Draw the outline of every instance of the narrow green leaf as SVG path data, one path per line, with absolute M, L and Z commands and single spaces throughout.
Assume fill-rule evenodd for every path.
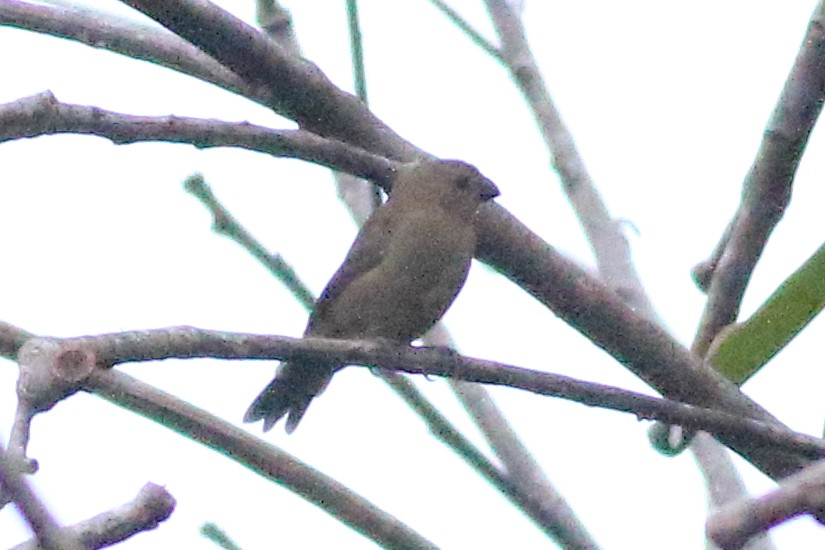
M 733 382 L 741 385 L 790 342 L 825 306 L 825 244 L 794 273 L 789 277 L 747 321 L 729 326 L 718 335 L 708 353 L 708 363 Z

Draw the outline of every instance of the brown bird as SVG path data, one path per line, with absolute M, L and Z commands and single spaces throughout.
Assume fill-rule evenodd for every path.
M 347 256 L 318 299 L 305 331 L 304 336 L 365 340 L 376 339 L 407 345 L 430 329 L 449 307 L 465 282 L 476 245 L 475 219 L 478 206 L 500 194 L 497 187 L 469 164 L 454 160 L 423 160 L 403 165 L 397 170 L 389 199 L 366 220 Z M 286 432 L 294 431 L 313 398 L 325 389 L 333 374 L 345 365 L 318 362 L 292 361 L 281 364 L 273 380 L 254 401 L 244 416 L 245 423 L 264 419 L 264 431 L 268 431 L 282 416 L 287 415 Z

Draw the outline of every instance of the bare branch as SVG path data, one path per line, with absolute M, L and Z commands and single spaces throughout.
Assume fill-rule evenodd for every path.
M 84 546 L 74 537 L 61 532 L 57 523 L 43 504 L 34 493 L 15 464 L 6 457 L 4 449 L 0 445 L 0 492 L 6 495 L 0 495 L 0 501 L 4 502 L 8 500 L 14 503 L 20 513 L 28 523 L 41 547 L 46 550 L 85 550 Z
M 520 16 L 508 0 L 486 0 L 486 4 L 502 45 L 502 55 L 504 62 L 531 109 L 541 132 L 555 168 L 562 182 L 562 187 L 582 226 L 594 253 L 601 279 L 614 290 L 636 311 L 652 320 L 656 317 L 633 264 L 629 247 L 620 223 L 613 219 L 589 174 L 577 150 L 571 133 L 564 123 L 551 97 L 528 43 Z
M 309 61 L 296 56 L 252 27 L 211 3 L 194 0 L 121 0 L 126 4 L 136 8 L 209 54 L 252 85 L 266 88 L 272 95 L 271 107 L 279 113 L 297 122 L 301 128 L 326 137 L 335 137 L 389 158 L 409 160 L 420 154 L 413 146 L 403 140 L 369 111 L 358 98 L 335 87 L 317 66 Z
M 690 447 L 704 477 L 710 502 L 708 507 L 712 512 L 727 504 L 748 498 L 748 492 L 743 481 L 725 448 L 708 434 L 701 431 L 695 434 Z M 775 550 L 775 546 L 767 532 L 750 539 L 747 550 Z M 712 550 L 709 544 L 707 550 Z
M 430 3 L 441 12 L 460 30 L 474 43 L 478 46 L 494 59 L 500 62 L 504 63 L 502 52 L 495 46 L 488 41 L 477 31 L 455 10 L 442 0 L 430 0 Z
M 4 357 L 11 360 L 15 360 L 18 351 L 23 344 L 34 335 L 20 328 L 0 320 L 0 357 Z
M 508 476 L 524 496 L 529 506 L 524 510 L 552 532 L 554 540 L 565 548 L 596 549 L 597 544 L 559 490 L 551 483 L 544 471 L 512 428 L 505 416 L 491 398 L 487 389 L 480 384 L 471 383 L 449 378 L 451 389 L 473 420 L 504 467 Z M 454 344 L 442 323 L 438 323 L 423 339 L 425 344 L 445 346 L 454 349 Z
M 433 544 L 395 518 L 333 479 L 305 464 L 286 452 L 207 412 L 191 405 L 119 371 L 97 369 L 87 380 L 88 389 L 114 403 L 152 419 L 162 419 L 163 425 L 199 443 L 230 457 L 256 473 L 289 489 L 381 546 L 391 548 L 436 548 Z
M 275 130 L 243 122 L 230 123 L 218 120 L 181 117 L 150 117 L 127 115 L 94 107 L 61 103 L 49 91 L 0 105 L 0 143 L 14 139 L 59 133 L 69 133 L 93 135 L 107 138 L 119 145 L 144 141 L 161 141 L 190 144 L 199 148 L 222 147 L 235 147 L 317 163 L 387 184 L 393 172 L 392 164 L 386 159 L 339 141 L 327 139 L 302 130 Z
M 654 419 L 707 431 L 731 441 L 747 440 L 755 448 L 813 458 L 825 456 L 825 444 L 821 440 L 793 432 L 782 427 L 712 409 L 651 397 L 609 386 L 581 381 L 567 377 L 463 356 L 437 348 L 388 347 L 374 342 L 313 338 L 296 339 L 287 337 L 213 331 L 188 327 L 174 327 L 165 329 L 125 332 L 65 339 L 35 338 L 25 345 L 39 351 L 41 368 L 56 372 L 61 384 L 87 370 L 64 358 L 81 355 L 100 368 L 126 362 L 203 357 L 226 359 L 302 360 L 373 366 L 417 374 L 448 377 L 460 380 L 513 387 L 539 394 L 570 399 L 584 404 L 632 413 L 641 419 Z M 78 379 L 77 389 L 82 389 L 101 370 L 95 367 L 84 379 Z M 30 397 L 42 405 L 45 399 Z
M 723 238 L 728 240 L 717 246 L 718 264 L 713 257 L 705 268 L 696 272 L 705 279 L 709 268 L 713 273 L 708 293 L 707 305 L 693 345 L 693 351 L 702 357 L 719 331 L 736 320 L 744 293 L 750 277 L 771 233 L 780 220 L 790 200 L 794 177 L 811 132 L 820 114 L 825 95 L 825 3 L 820 1 L 815 10 L 793 67 L 766 129 L 763 141 L 744 183 L 740 206 Z
M 209 211 L 213 217 L 213 230 L 217 233 L 227 237 L 234 241 L 267 268 L 270 273 L 283 284 L 298 301 L 308 310 L 314 306 L 315 298 L 289 263 L 279 254 L 273 254 L 268 252 L 261 243 L 254 238 L 217 199 L 211 189 L 206 183 L 201 175 L 194 175 L 187 178 L 184 184 L 186 190 L 198 199 Z
M 97 549 L 113 545 L 141 532 L 152 530 L 169 517 L 175 508 L 176 501 L 164 487 L 148 482 L 140 491 L 133 501 L 76 524 L 60 529 L 59 533 L 61 537 L 71 537 L 80 542 L 84 549 Z M 9 550 L 37 550 L 41 548 L 34 540 L 13 547 Z
M 231 457 L 269 479 L 284 485 L 381 545 L 391 547 L 431 548 L 432 544 L 400 522 L 338 483 L 287 454 L 238 428 L 206 412 L 119 372 L 100 368 L 120 362 L 117 358 L 152 353 L 167 354 L 162 350 L 148 351 L 152 347 L 175 341 L 182 344 L 194 334 L 191 329 L 171 329 L 158 339 L 159 333 L 123 333 L 100 338 L 63 339 L 34 337 L 18 351 L 22 379 L 18 382 L 19 404 L 31 412 L 24 426 L 15 425 L 15 430 L 24 430 L 28 435 L 28 422 L 35 413 L 51 408 L 56 402 L 79 390 L 92 391 L 126 408 L 161 422 L 165 426 Z M 226 351 L 225 344 L 249 351 L 242 337 L 227 340 L 219 337 L 206 347 L 215 344 Z M 26 437 L 20 454 L 25 456 Z
M 726 506 L 711 516 L 708 520 L 706 528 L 709 537 L 724 550 L 740 549 L 754 536 L 797 516 L 808 513 L 817 515 L 820 522 L 825 514 L 825 461 L 821 461 L 782 481 L 777 489 L 763 496 Z
M 0 24 L 50 35 L 79 42 L 95 48 L 100 48 L 133 58 L 150 62 L 187 74 L 262 103 L 267 101 L 261 90 L 248 85 L 239 77 L 197 48 L 166 29 L 153 25 L 141 25 L 112 15 L 59 6 L 26 3 L 13 0 L 0 0 Z

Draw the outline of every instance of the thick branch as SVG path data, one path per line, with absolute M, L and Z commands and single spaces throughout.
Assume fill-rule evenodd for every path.
M 337 138 L 390 158 L 410 159 L 418 154 L 417 150 L 375 117 L 358 98 L 336 88 L 316 65 L 307 60 L 291 55 L 289 51 L 231 14 L 204 0 L 124 0 L 124 3 L 136 8 L 201 49 L 253 85 L 272 91 L 271 107 L 279 113 L 297 122 L 302 128 L 323 136 Z

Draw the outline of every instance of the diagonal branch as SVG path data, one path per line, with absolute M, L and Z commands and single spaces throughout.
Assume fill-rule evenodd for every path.
M 387 184 L 392 176 L 392 165 L 386 159 L 335 139 L 329 139 L 301 130 L 276 130 L 247 123 L 173 116 L 161 117 L 136 116 L 113 112 L 95 107 L 61 103 L 49 91 L 0 105 L 0 143 L 14 139 L 34 137 L 59 133 L 71 133 L 104 137 L 119 145 L 147 141 L 160 141 L 189 144 L 199 148 L 222 147 L 234 147 L 262 152 L 278 157 L 295 158 L 324 165 Z
M 114 403 L 152 419 L 162 419 L 165 426 L 234 460 L 256 473 L 289 489 L 379 545 L 392 548 L 436 548 L 432 543 L 389 514 L 378 508 L 340 483 L 307 465 L 280 449 L 227 422 L 119 371 L 95 369 L 86 380 L 89 390 Z
M 73 536 L 67 536 L 61 532 L 59 526 L 41 501 L 34 493 L 14 462 L 8 458 L 4 449 L 0 445 L 0 503 L 5 504 L 7 500 L 13 502 L 34 533 L 37 541 L 44 550 L 82 550 L 86 548 Z
M 709 266 L 696 272 L 700 280 L 708 280 L 707 269 L 711 272 L 707 304 L 693 346 L 694 352 L 703 357 L 719 330 L 736 321 L 746 287 L 771 233 L 780 220 L 790 201 L 793 181 L 811 132 L 820 114 L 825 96 L 825 2 L 820 1 L 815 9 L 801 47 L 767 127 L 759 150 L 744 183 L 740 206 L 714 255 L 719 260 L 717 265 L 712 258 Z
M 622 231 L 621 224 L 612 218 L 576 147 L 571 133 L 565 124 L 548 90 L 528 43 L 521 18 L 508 0 L 486 0 L 486 5 L 500 40 L 503 60 L 531 110 L 562 183 L 562 187 L 582 226 L 593 251 L 601 279 L 623 297 L 630 307 L 651 319 L 655 319 L 655 313 L 633 265 L 629 245 Z
M 96 549 L 111 546 L 136 534 L 156 528 L 158 524 L 169 518 L 176 504 L 175 500 L 165 488 L 152 483 L 147 483 L 132 501 L 76 524 L 62 528 L 58 532 L 60 537 L 72 537 L 81 542 L 84 549 Z M 43 547 L 32 540 L 13 547 L 9 550 L 39 550 Z
M 71 7 L 35 4 L 13 0 L 0 0 L 0 25 L 23 29 L 76 41 L 95 48 L 100 48 L 129 57 L 150 62 L 192 76 L 260 102 L 266 103 L 266 97 L 261 95 L 262 91 L 251 86 L 229 70 L 194 46 L 162 27 L 143 25 L 108 14 Z

